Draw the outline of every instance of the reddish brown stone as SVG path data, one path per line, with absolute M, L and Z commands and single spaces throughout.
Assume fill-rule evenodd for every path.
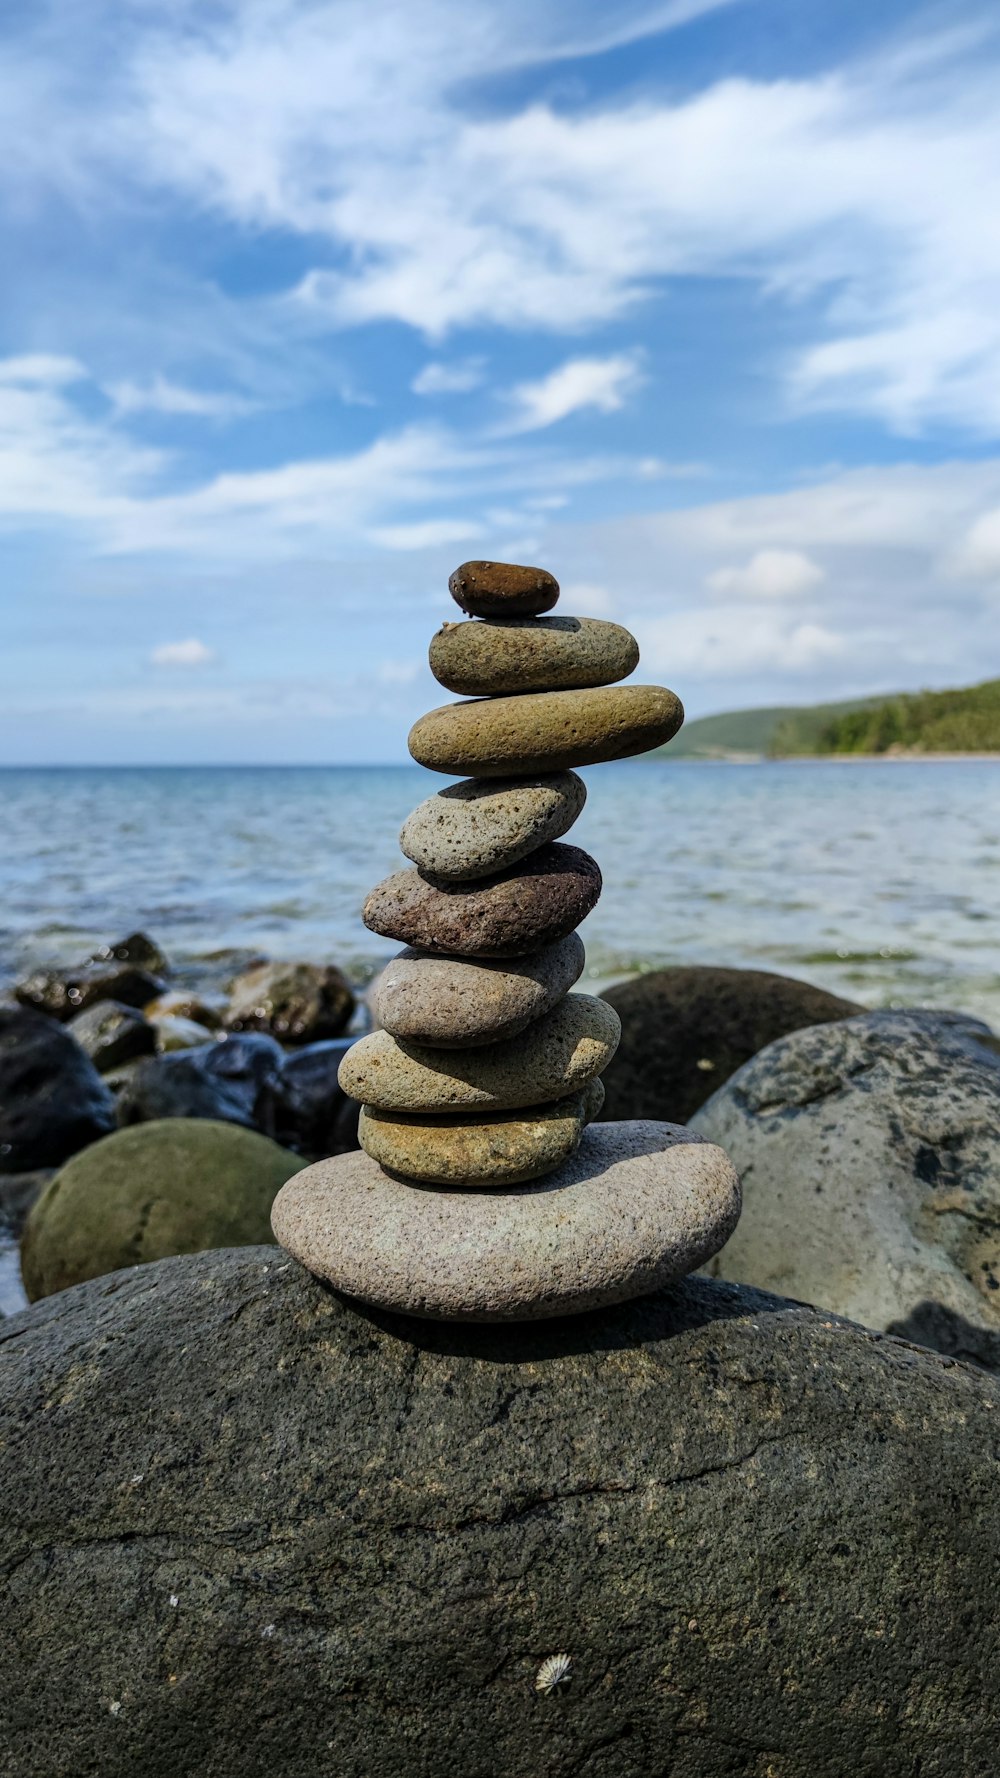
M 521 956 L 553 943 L 573 930 L 595 906 L 603 884 L 597 862 L 576 846 L 554 843 L 543 846 L 500 875 L 470 884 L 432 879 L 415 869 L 399 871 L 376 886 L 365 903 L 363 918 L 369 929 L 408 945 L 439 954 L 478 957 Z
M 491 618 L 501 617 L 529 617 L 550 610 L 558 601 L 559 585 L 553 576 L 543 569 L 504 563 L 473 561 L 462 565 L 449 577 L 449 588 L 457 604 L 471 616 Z

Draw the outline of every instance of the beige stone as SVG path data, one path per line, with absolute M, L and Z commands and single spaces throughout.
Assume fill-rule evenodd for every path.
M 394 1037 L 434 1047 L 465 1048 L 504 1041 L 514 1037 L 547 1012 L 572 988 L 584 969 L 585 951 L 581 938 L 574 932 L 550 947 L 525 958 L 495 961 L 437 957 L 408 947 L 389 963 L 373 988 L 372 1003 L 377 1022 Z
M 435 678 L 448 689 L 468 698 L 607 685 L 629 677 L 639 663 L 639 649 L 634 637 L 622 626 L 602 620 L 565 615 L 532 619 L 445 623 L 430 643 L 429 662 Z
M 476 1117 L 421 1117 L 363 1107 L 359 1123 L 359 1143 L 366 1154 L 395 1176 L 456 1188 L 508 1186 L 535 1179 L 557 1167 L 576 1150 L 587 1122 L 582 1094 L 543 1106 Z
M 386 1031 L 374 1032 L 349 1048 L 340 1065 L 339 1082 L 343 1091 L 365 1104 L 394 1111 L 444 1113 L 470 1108 L 502 1110 L 543 1104 L 579 1091 L 608 1065 L 620 1036 L 620 1020 L 607 1003 L 587 995 L 571 994 L 515 1039 L 474 1049 L 436 1049 L 395 1039 Z
M 540 1319 L 571 1314 L 646 1294 L 704 1265 L 735 1227 L 741 1203 L 738 1176 L 723 1151 L 677 1126 L 651 1122 L 595 1124 L 586 1130 L 575 1155 L 540 1181 L 505 1190 L 446 1191 L 390 1178 L 370 1156 L 358 1152 L 324 1161 L 292 1179 L 279 1193 L 271 1216 L 276 1239 L 303 1264 L 344 1293 L 388 1310 L 448 1320 L 493 1321 Z
M 473 880 L 502 872 L 544 844 L 562 837 L 576 821 L 586 801 L 586 785 L 574 772 L 497 781 L 472 779 L 450 786 L 422 802 L 407 819 L 400 834 L 400 849 L 423 871 L 440 878 Z
M 450 774 L 492 777 L 550 772 L 632 756 L 659 747 L 671 739 L 683 722 L 683 707 L 674 693 L 658 686 L 628 685 L 569 691 L 555 691 L 454 703 L 439 707 L 420 718 L 410 731 L 408 743 L 412 757 L 427 768 Z

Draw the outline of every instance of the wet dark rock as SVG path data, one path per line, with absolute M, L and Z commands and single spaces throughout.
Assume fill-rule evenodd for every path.
M 162 977 L 138 963 L 112 955 L 89 960 L 75 969 L 40 970 L 18 985 L 15 991 L 18 1001 L 57 1020 L 66 1021 L 100 1001 L 114 1001 L 127 1006 L 141 1008 L 161 993 L 165 985 Z
M 0 1007 L 0 1173 L 17 1174 L 57 1166 L 81 1148 L 107 1134 L 115 1125 L 114 1100 L 89 1058 L 75 1040 L 57 1024 L 31 1009 Z
M 111 1001 L 99 1001 L 73 1017 L 67 1028 L 94 1063 L 100 1073 L 106 1074 L 123 1064 L 142 1056 L 152 1054 L 156 1046 L 155 1032 L 138 1008 Z
M 96 953 L 91 961 L 105 963 L 114 961 L 132 964 L 157 976 L 169 975 L 169 962 L 159 946 L 146 933 L 136 932 L 113 944 L 103 947 Z
M 1000 1491 L 996 1487 L 1000 1385 L 985 1373 L 751 1290 L 699 1278 L 639 1303 L 539 1327 L 461 1329 L 362 1312 L 336 1297 L 272 1246 L 166 1260 L 69 1290 L 0 1325 L 0 1571 L 7 1577 L 0 1626 L 0 1732 L 5 1778 L 276 1778 L 767 1778 L 988 1778 L 1000 1730 L 995 1583 L 1000 1551 Z M 551 1696 L 535 1690 L 540 1664 L 562 1650 L 571 1658 L 569 1681 Z
M 306 1044 L 339 1036 L 347 1024 L 355 1007 L 354 995 L 345 977 L 338 968 L 307 963 L 264 963 L 244 973 L 233 982 L 224 1023 L 231 1032 L 264 1032 L 287 1044 Z
M 270 1123 L 275 1139 L 287 1147 L 314 1160 L 357 1149 L 360 1104 L 341 1090 L 336 1076 L 342 1056 L 355 1040 L 341 1038 L 307 1046 L 287 1056 L 274 1087 Z
M 119 1094 L 117 1119 L 122 1126 L 175 1117 L 206 1118 L 261 1129 L 270 1136 L 274 1090 L 282 1067 L 282 1050 L 275 1040 L 263 1034 L 246 1033 L 196 1048 L 158 1056 L 142 1062 Z
M 656 970 L 606 989 L 602 996 L 619 1012 L 623 1033 L 617 1054 L 603 1077 L 606 1091 L 604 1120 L 646 1118 L 684 1123 L 736 1069 L 770 1042 L 798 1028 L 844 1018 L 863 1009 L 811 984 L 772 973 L 707 966 L 689 966 Z
M 51 1169 L 40 1169 L 34 1171 L 12 1175 L 0 1174 L 0 1225 L 12 1234 L 19 1234 L 28 1212 L 56 1173 Z

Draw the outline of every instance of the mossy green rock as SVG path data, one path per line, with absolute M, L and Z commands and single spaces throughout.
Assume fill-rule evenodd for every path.
M 656 748 L 668 742 L 683 724 L 683 706 L 674 693 L 663 687 L 644 685 L 620 685 L 577 690 L 559 690 L 460 702 L 438 707 L 417 720 L 408 737 L 410 755 L 427 768 L 449 774 L 491 777 L 553 772 L 633 756 Z
M 21 1258 L 25 1290 L 32 1301 L 106 1273 L 176 1254 L 252 1244 L 268 1237 L 271 1204 L 281 1187 L 305 1162 L 258 1133 L 211 1120 L 173 1118 L 122 1129 L 79 1154 L 57 1174 L 29 1214 L 22 1241 Z

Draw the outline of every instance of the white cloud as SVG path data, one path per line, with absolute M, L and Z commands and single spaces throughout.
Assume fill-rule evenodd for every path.
M 757 551 L 744 566 L 729 566 L 714 570 L 707 575 L 706 584 L 711 592 L 757 599 L 776 599 L 793 598 L 818 586 L 825 577 L 824 570 L 802 551 L 771 548 Z
M 426 670 L 426 661 L 420 658 L 403 660 L 384 659 L 377 666 L 375 676 L 381 685 L 409 686 Z
M 573 615 L 604 617 L 610 616 L 615 608 L 615 600 L 606 586 L 584 581 L 575 581 L 561 587 L 560 608 Z
M 658 619 L 644 626 L 641 637 L 644 664 L 659 667 L 679 681 L 688 674 L 700 679 L 724 680 L 743 679 L 756 674 L 796 678 L 843 659 L 849 652 L 848 639 L 821 623 L 801 623 L 774 612 L 757 612 L 750 621 L 742 605 L 703 611 L 687 611 L 668 619 Z
M 145 384 L 127 380 L 109 384 L 106 391 L 118 414 L 125 415 L 141 412 L 151 412 L 171 416 L 203 417 L 214 419 L 231 419 L 248 413 L 252 406 L 246 399 L 231 393 L 187 388 L 158 375 Z
M 411 382 L 411 391 L 421 396 L 469 392 L 482 385 L 485 379 L 485 360 L 480 356 L 449 362 L 428 362 Z
M 112 137 L 132 173 L 165 182 L 245 225 L 323 236 L 349 255 L 337 270 L 319 264 L 300 283 L 299 302 L 343 327 L 388 317 L 438 337 L 458 326 L 538 327 L 561 331 L 605 323 L 636 307 L 657 280 L 723 276 L 751 281 L 776 300 L 820 304 L 814 340 L 788 368 L 791 399 L 872 412 L 904 431 L 942 417 L 975 431 L 1000 424 L 1000 234 L 982 224 L 1000 202 L 1000 138 L 995 45 L 946 35 L 914 52 L 794 79 L 726 78 L 686 96 L 597 100 L 563 111 L 538 101 L 511 115 L 476 115 L 456 95 L 508 65 L 567 53 L 575 38 L 593 47 L 646 30 L 669 15 L 634 8 L 609 30 L 596 10 L 579 26 L 578 9 L 435 0 L 387 12 L 377 33 L 361 0 L 326 8 L 277 0 L 267 6 L 221 7 L 221 21 L 182 34 L 151 30 L 141 38 L 129 69 L 134 111 L 120 110 Z
M 20 211 L 43 187 L 91 217 L 180 198 L 253 232 L 272 228 L 322 246 L 297 291 L 297 319 L 344 326 L 391 318 L 436 337 L 473 324 L 570 332 L 631 314 L 664 281 L 710 277 L 745 280 L 773 301 L 809 306 L 802 350 L 785 365 L 789 401 L 873 414 L 904 433 L 944 422 L 980 434 L 1000 428 L 1000 231 L 983 224 L 1000 206 L 1000 112 L 996 106 L 997 34 L 988 13 L 979 29 L 909 39 L 876 57 L 790 79 L 726 78 L 677 96 L 632 87 L 627 97 L 534 100 L 508 112 L 477 107 L 468 96 L 498 73 L 631 42 L 711 8 L 711 0 L 665 5 L 509 0 L 433 0 L 380 7 L 375 30 L 370 0 L 220 0 L 211 7 L 52 3 L 29 11 L 0 68 L 0 160 L 4 203 Z
M 201 641 L 195 638 L 190 638 L 182 641 L 160 645 L 153 649 L 149 658 L 151 664 L 157 667 L 178 668 L 198 668 L 212 663 L 216 659 L 214 651 Z
M 473 520 L 441 518 L 418 521 L 406 524 L 373 526 L 369 533 L 373 541 L 390 550 L 408 551 L 438 548 L 446 544 L 464 542 L 481 535 L 481 526 Z
M 538 381 L 524 383 L 511 390 L 506 397 L 513 411 L 505 430 L 518 432 L 544 428 L 578 411 L 593 408 L 605 414 L 621 410 L 627 397 L 641 382 L 636 353 L 629 353 L 603 358 L 576 358 L 566 362 Z

